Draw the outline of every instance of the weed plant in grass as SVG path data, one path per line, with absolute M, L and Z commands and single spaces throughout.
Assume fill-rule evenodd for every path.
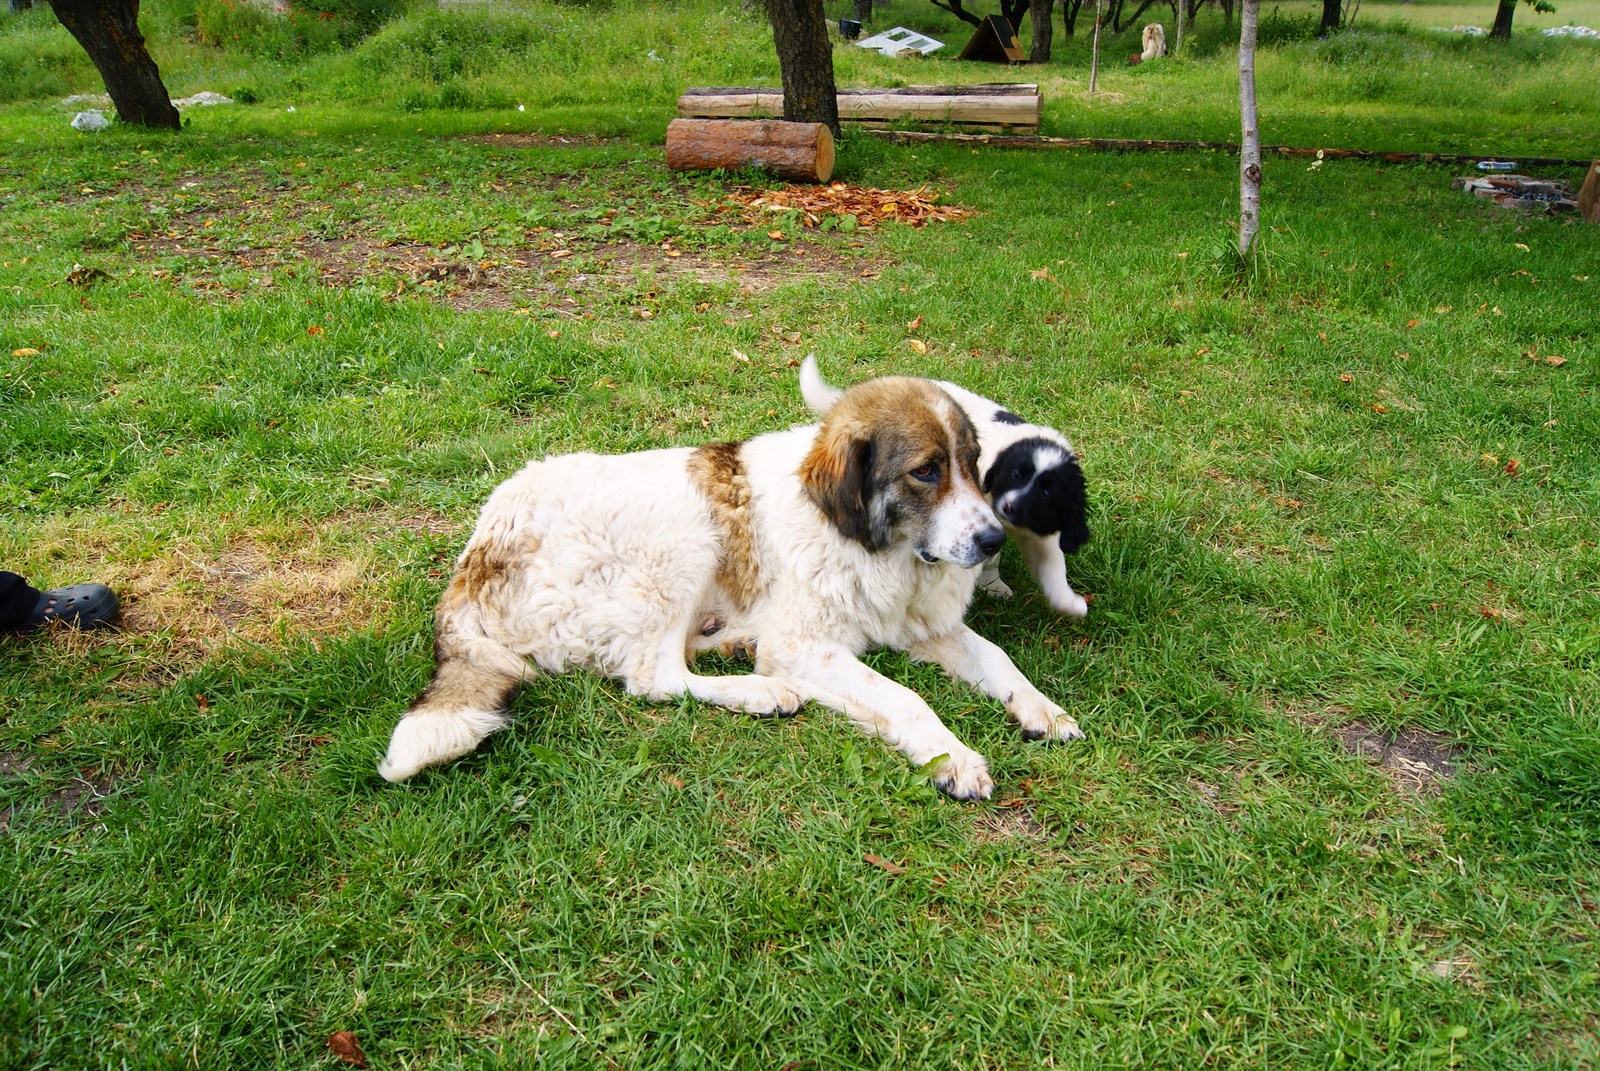
M 906 149 L 848 136 L 841 157 L 849 181 L 891 189 L 933 186 L 974 213 L 961 223 L 814 234 L 786 215 L 747 216 L 753 176 L 670 176 L 649 133 L 666 103 L 600 97 L 601 70 L 575 67 L 571 102 L 513 120 L 497 110 L 399 111 L 394 97 L 283 108 L 289 78 L 315 86 L 432 13 L 417 12 L 345 54 L 259 74 L 267 102 L 198 118 L 176 136 L 117 129 L 87 140 L 32 104 L 0 109 L 0 136 L 29 150 L 0 162 L 0 563 L 49 584 L 103 577 L 127 597 L 127 631 L 0 641 L 1 1066 L 334 1066 L 328 1035 L 353 1030 L 374 1066 L 1112 1066 L 1581 1068 L 1600 1060 L 1595 874 L 1600 867 L 1600 508 L 1595 227 L 1504 212 L 1454 192 L 1440 168 L 1268 161 L 1263 265 L 1245 282 L 1222 272 L 1237 179 L 1232 158 Z M 1019 597 L 975 602 L 971 619 L 1090 732 L 1081 746 L 1025 745 L 992 703 L 895 654 L 873 656 L 990 758 L 999 788 L 993 805 L 953 805 L 880 746 L 824 711 L 773 724 L 686 702 L 646 703 L 584 673 L 530 681 L 514 702 L 515 726 L 471 758 L 396 789 L 372 769 L 396 717 L 428 677 L 432 607 L 487 491 L 532 455 L 730 440 L 804 419 L 793 365 L 814 350 L 835 382 L 899 372 L 959 379 L 1072 436 L 1091 480 L 1096 539 L 1070 563 L 1075 585 L 1097 596 L 1083 623 L 1051 616 L 1012 551 L 1001 563 Z M 1221 75 L 1221 56 L 1121 77 L 1146 99 Z M 1437 100 L 1430 121 L 1466 141 L 1484 128 Z M 1405 129 L 1414 113 L 1377 99 L 1370 128 Z M 650 13 L 687 43 L 704 40 L 685 10 Z M 640 140 L 570 137 L 577 115 Z M 1521 143 L 1557 143 L 1548 113 Z M 1157 120 L 1126 107 L 1129 136 Z M 1517 68 L 1530 81 L 1565 52 Z

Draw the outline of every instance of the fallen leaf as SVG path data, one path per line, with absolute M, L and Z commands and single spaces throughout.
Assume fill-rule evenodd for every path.
M 1389 409 L 1381 403 L 1372 403 L 1371 407 L 1374 412 L 1379 414 L 1386 413 Z
M 745 363 L 750 363 L 750 359 L 748 355 L 737 349 L 733 349 L 732 351 L 735 358 L 739 361 Z
M 1557 355 L 1550 355 L 1543 358 L 1545 363 L 1558 367 L 1567 363 L 1567 359 Z
M 863 861 L 869 864 L 880 868 L 893 875 L 900 875 L 905 873 L 905 868 L 888 861 L 877 855 L 868 853 L 863 856 Z
M 566 249 L 559 249 L 550 254 L 550 259 L 559 259 L 571 256 L 573 251 Z
M 906 327 L 906 331 L 915 331 L 919 329 L 923 321 L 923 317 L 920 314 L 911 321 L 907 322 Z
M 1514 476 L 1518 474 L 1519 466 L 1519 459 L 1512 458 L 1508 460 L 1503 469 L 1504 473 L 1509 476 Z
M 1352 375 L 1349 373 L 1342 373 L 1340 376 L 1341 381 L 1345 383 L 1351 383 L 1353 379 Z
M 325 330 L 321 326 L 315 325 L 311 325 L 306 330 L 306 334 L 313 336 L 320 336 L 325 334 Z
M 1497 620 L 1503 617 L 1504 611 L 1484 605 L 1478 608 L 1479 615 L 1486 619 L 1493 620 Z
M 1202 347 L 1196 351 L 1196 356 L 1203 356 L 1209 353 L 1209 347 Z
M 37 349 L 29 347 L 25 347 L 12 350 L 12 356 L 18 358 L 28 357 L 37 355 L 41 352 Z
M 1447 305 L 1442 305 L 1435 308 L 1435 313 L 1441 315 L 1449 313 L 1453 310 L 1453 306 Z
M 913 351 L 920 355 L 924 355 L 928 352 L 928 348 L 927 344 L 917 339 L 909 339 L 908 344 Z
M 1515 247 L 1524 252 L 1531 252 L 1530 246 L 1524 243 L 1518 242 L 1514 243 Z
M 327 1048 L 341 1061 L 359 1068 L 364 1068 L 368 1066 L 366 1058 L 360 1047 L 355 1034 L 349 1031 L 336 1031 L 328 1037 Z
M 1405 329 L 1410 330 L 1414 328 L 1421 321 L 1417 319 L 1411 319 L 1406 322 Z
M 778 241 L 786 240 L 785 234 L 780 230 L 775 229 L 768 232 L 768 237 L 773 240 Z

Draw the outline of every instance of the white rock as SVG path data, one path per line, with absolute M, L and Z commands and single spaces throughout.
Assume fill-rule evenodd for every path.
M 70 122 L 71 127 L 82 132 L 96 132 L 108 128 L 111 124 L 110 120 L 99 110 L 88 110 L 76 114 Z
M 208 106 L 234 103 L 233 99 L 221 94 L 210 91 L 203 91 L 188 97 L 175 99 L 171 102 L 178 108 L 196 106 Z

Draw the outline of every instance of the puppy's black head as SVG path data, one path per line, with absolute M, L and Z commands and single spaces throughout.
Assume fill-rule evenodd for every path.
M 1008 524 L 1044 535 L 1059 533 L 1060 546 L 1065 553 L 1073 553 L 1090 539 L 1085 482 L 1076 455 L 1059 444 L 1043 438 L 1027 438 L 1012 444 L 997 457 L 984 476 L 983 489 L 996 513 Z

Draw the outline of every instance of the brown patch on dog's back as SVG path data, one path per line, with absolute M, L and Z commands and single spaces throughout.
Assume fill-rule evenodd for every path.
M 741 458 L 742 443 L 721 442 L 698 447 L 692 454 L 687 466 L 690 477 L 709 503 L 721 538 L 716 581 L 732 599 L 737 610 L 748 610 L 760 589 L 761 580 L 753 522 L 750 512 L 751 486 Z

